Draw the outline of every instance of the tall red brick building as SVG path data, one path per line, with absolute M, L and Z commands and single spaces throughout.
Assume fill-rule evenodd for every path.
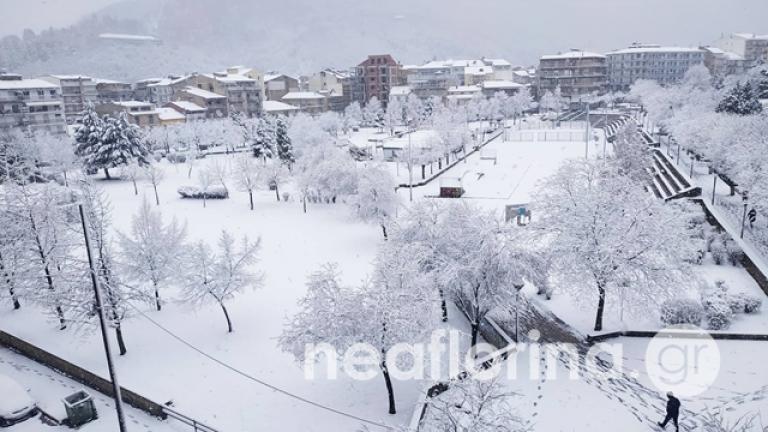
M 402 67 L 391 55 L 386 54 L 384 55 L 369 55 L 367 59 L 359 64 L 356 69 L 358 79 L 366 102 L 375 96 L 384 104 L 387 103 L 389 94 L 391 87 L 404 84 L 405 78 Z

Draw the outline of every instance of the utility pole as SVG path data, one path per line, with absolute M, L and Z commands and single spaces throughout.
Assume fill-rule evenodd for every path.
M 106 321 L 98 278 L 93 260 L 92 253 L 90 245 L 89 232 L 83 205 L 78 205 L 82 224 L 91 277 L 100 324 L 101 333 L 107 361 L 111 382 L 112 382 L 119 429 L 120 432 L 127 432 L 126 422 L 123 410 L 121 391 L 118 381 L 115 367 L 111 352 Z
M 588 100 L 586 103 L 586 125 L 585 148 L 585 159 L 588 159 L 588 152 L 590 136 L 590 106 Z

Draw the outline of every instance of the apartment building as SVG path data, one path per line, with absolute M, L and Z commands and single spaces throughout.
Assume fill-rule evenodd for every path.
M 74 124 L 89 103 L 98 103 L 98 94 L 95 81 L 90 77 L 75 75 L 49 75 L 40 78 L 59 87 L 64 107 L 64 116 L 67 124 Z
M 768 35 L 759 35 L 747 33 L 732 33 L 734 34 L 724 35 L 719 39 L 713 43 L 714 47 L 722 49 L 724 51 L 734 53 L 744 58 L 747 63 L 747 67 L 751 67 L 760 62 L 768 62 Z
M 191 102 L 197 106 L 205 108 L 206 112 L 206 118 L 216 118 L 227 117 L 229 114 L 227 100 L 226 96 L 196 87 L 189 86 L 175 93 L 178 100 Z
M 207 109 L 192 102 L 182 100 L 178 100 L 167 103 L 164 107 L 173 109 L 184 115 L 186 121 L 192 121 L 205 119 L 207 115 Z
M 283 96 L 290 92 L 295 92 L 299 91 L 299 79 L 284 74 L 272 73 L 264 75 L 264 88 L 266 100 L 281 100 Z
M 710 72 L 711 75 L 717 79 L 721 79 L 728 75 L 741 74 L 745 72 L 748 68 L 749 64 L 744 57 L 732 52 L 725 51 L 716 47 L 707 46 L 701 48 L 704 53 L 704 64 Z
M 38 132 L 44 132 L 56 134 L 65 133 L 66 129 L 63 107 L 63 100 L 58 86 L 47 81 L 36 79 L 23 79 L 21 75 L 11 74 L 0 74 L 0 129 L 13 128 L 20 128 Z
M 293 106 L 297 108 L 301 111 L 310 114 L 317 114 L 328 111 L 328 96 L 316 92 L 291 92 L 282 97 L 282 102 Z
M 122 112 L 127 113 L 129 121 L 141 127 L 151 127 L 161 125 L 160 117 L 158 112 L 151 103 L 139 101 L 116 101 L 97 105 L 94 110 L 100 115 L 108 115 L 115 116 Z
M 704 51 L 699 48 L 685 47 L 664 46 L 649 44 L 634 44 L 627 48 L 613 51 L 606 54 L 610 89 L 616 91 L 626 91 L 637 79 L 653 80 L 662 85 L 672 84 L 681 80 L 690 68 L 704 63 Z
M 554 92 L 556 88 L 560 87 L 562 96 L 576 102 L 580 96 L 595 93 L 604 93 L 608 85 L 607 64 L 605 55 L 578 50 L 572 50 L 568 52 L 542 56 L 540 59 L 538 71 L 538 94 L 543 95 L 546 91 Z
M 124 101 L 133 99 L 133 90 L 131 84 L 107 79 L 93 79 L 96 84 L 97 98 L 97 103 L 103 103 L 115 101 Z
M 384 104 L 387 103 L 389 94 L 391 87 L 404 84 L 404 73 L 401 66 L 391 55 L 386 54 L 384 55 L 369 55 L 367 59 L 357 65 L 357 71 L 356 76 L 361 83 L 364 93 L 364 99 L 366 102 L 375 97 Z
M 487 81 L 506 81 L 514 79 L 514 71 L 510 62 L 502 59 L 481 58 L 472 60 L 434 60 L 419 66 L 408 66 L 404 67 L 407 84 L 412 88 L 415 94 L 421 98 L 427 98 L 435 96 L 442 97 L 447 95 L 449 88 L 459 86 L 478 86 Z
M 327 96 L 328 100 L 328 109 L 339 112 L 342 111 L 352 102 L 350 85 L 351 86 L 350 77 L 348 73 L 330 69 L 325 69 L 309 76 L 307 80 L 307 90 L 311 92 L 316 92 Z
M 238 112 L 249 117 L 260 116 L 262 112 L 262 90 L 259 86 L 257 80 L 238 74 L 231 74 L 227 72 L 216 72 L 212 74 L 194 74 L 181 80 L 176 86 L 184 85 L 197 87 L 197 88 L 225 96 L 228 113 Z

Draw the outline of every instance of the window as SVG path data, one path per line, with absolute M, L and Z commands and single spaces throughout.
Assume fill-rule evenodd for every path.
M 45 94 L 44 90 L 38 90 L 37 93 L 38 96 L 44 96 Z

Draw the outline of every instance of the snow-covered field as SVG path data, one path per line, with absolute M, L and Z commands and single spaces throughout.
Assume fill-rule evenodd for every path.
M 196 310 L 173 302 L 159 312 L 146 308 L 148 316 L 204 351 L 260 379 L 303 397 L 364 418 L 393 425 L 406 422 L 424 383 L 410 381 L 394 383 L 399 411 L 394 417 L 387 414 L 385 385 L 381 377 L 365 382 L 353 381 L 340 374 L 340 380 L 305 381 L 302 367 L 276 346 L 286 318 L 296 311 L 296 302 L 304 294 L 306 277 L 325 263 L 337 262 L 346 282 L 357 283 L 368 276 L 377 246 L 382 241 L 380 228 L 355 221 L 344 205 L 310 204 L 306 215 L 294 197 L 288 202 L 276 202 L 274 192 L 260 191 L 255 194 L 255 211 L 249 211 L 247 193 L 235 191 L 234 183 L 229 185 L 232 195 L 229 200 L 208 200 L 206 209 L 199 200 L 181 200 L 175 190 L 182 184 L 196 185 L 195 172 L 215 159 L 227 159 L 232 156 L 221 155 L 200 160 L 188 180 L 186 166 L 162 163 L 167 178 L 160 186 L 161 210 L 166 221 L 174 217 L 187 224 L 190 240 L 204 240 L 214 245 L 223 228 L 237 236 L 262 237 L 262 247 L 257 268 L 264 273 L 264 287 L 255 291 L 247 291 L 229 304 L 235 332 L 227 335 L 224 317 L 216 305 Z M 182 345 L 141 317 L 136 316 L 123 324 L 128 354 L 117 359 L 122 385 L 161 403 L 172 401 L 178 410 L 224 430 L 300 430 L 304 431 L 355 430 L 362 423 L 305 404 L 238 376 Z M 4 330 L 40 346 L 81 366 L 107 377 L 107 371 L 98 333 L 77 334 L 62 332 L 39 311 L 32 313 L 27 306 L 17 313 L 4 308 L 0 313 L 0 321 Z M 112 218 L 115 229 L 127 231 L 145 195 L 151 202 L 153 194 L 150 184 L 141 183 L 139 196 L 135 196 L 130 181 L 100 181 L 113 206 Z M 173 297 L 173 291 L 165 291 L 167 298 Z

